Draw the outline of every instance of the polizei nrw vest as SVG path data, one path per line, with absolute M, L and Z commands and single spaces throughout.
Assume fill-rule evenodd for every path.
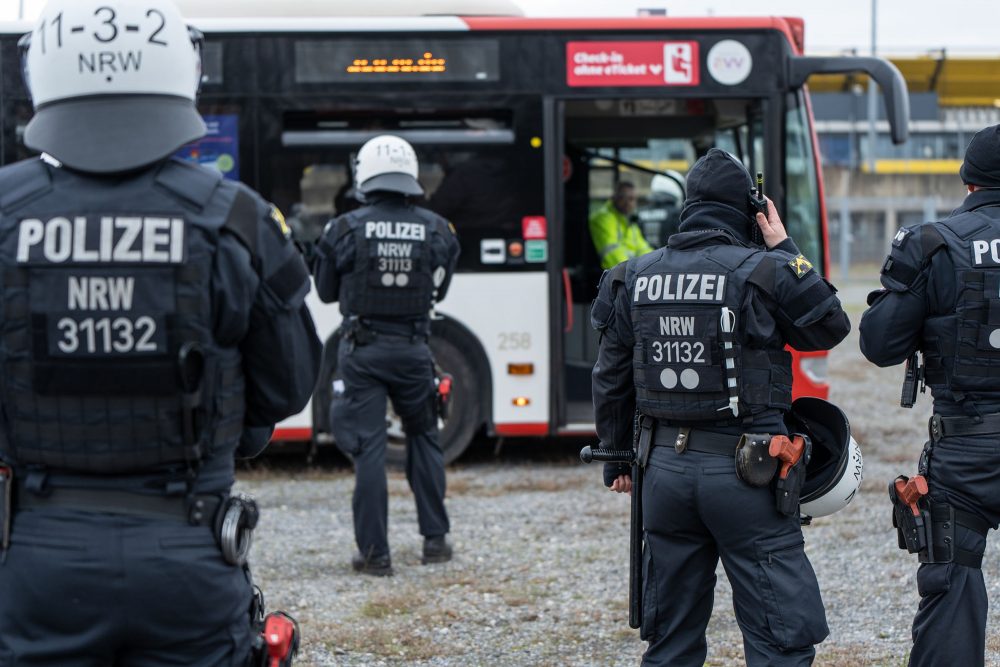
M 1000 374 L 1000 220 L 987 214 L 986 208 L 995 216 L 996 207 L 981 207 L 942 222 L 921 226 L 919 238 L 908 239 L 897 236 L 897 242 L 921 243 L 925 257 L 943 249 L 954 267 L 957 302 L 951 315 L 926 319 L 923 335 L 927 383 L 934 385 L 944 385 L 957 394 L 980 391 L 995 392 Z
M 636 261 L 636 274 L 628 281 L 635 344 L 633 363 L 638 409 L 643 413 L 657 418 L 682 422 L 744 422 L 766 408 L 788 409 L 791 401 L 791 356 L 783 350 L 749 349 L 743 342 L 740 314 L 748 295 L 750 277 L 765 255 L 763 251 L 728 245 L 683 250 L 664 248 Z
M 213 342 L 210 285 L 217 238 L 235 201 L 248 195 L 204 169 L 172 161 L 154 169 L 124 178 L 89 178 L 33 160 L 0 169 L 0 328 L 0 398 L 3 402 L 1 456 L 9 462 L 91 473 L 143 472 L 177 464 L 195 465 L 210 444 L 214 448 L 236 448 L 243 421 L 243 379 L 238 350 L 221 348 Z
M 340 298 L 342 310 L 345 315 L 394 318 L 399 317 L 426 316 L 431 309 L 434 290 L 432 275 L 431 237 L 434 232 L 432 218 L 425 212 L 403 203 L 386 201 L 351 212 L 341 219 L 342 230 L 338 230 L 338 237 L 347 233 L 353 234 L 355 253 L 352 269 L 342 280 Z

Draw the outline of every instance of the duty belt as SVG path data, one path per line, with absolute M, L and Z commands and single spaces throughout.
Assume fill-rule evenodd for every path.
M 733 457 L 740 438 L 740 435 L 718 433 L 703 430 L 658 424 L 654 436 L 654 445 L 675 447 L 678 436 L 683 428 L 688 431 L 683 449 L 712 454 Z
M 224 501 L 224 497 L 212 495 L 199 495 L 191 497 L 170 497 L 158 495 L 148 495 L 116 490 L 65 488 L 50 488 L 45 495 L 40 495 L 22 487 L 17 490 L 17 510 L 55 507 L 104 513 L 177 520 L 197 526 L 212 525 L 219 507 Z
M 391 336 L 408 337 L 417 337 L 426 338 L 429 334 L 429 322 L 425 320 L 393 321 L 363 317 L 355 319 L 351 326 L 359 327 L 378 334 Z
M 965 416 L 947 417 L 936 414 L 931 417 L 928 424 L 929 435 L 931 440 L 936 443 L 944 437 L 951 436 L 1000 434 L 1000 413 L 991 413 L 978 418 Z

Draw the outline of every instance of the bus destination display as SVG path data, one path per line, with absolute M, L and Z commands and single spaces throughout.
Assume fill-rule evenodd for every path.
M 301 40 L 295 43 L 296 83 L 333 83 L 376 80 L 413 81 L 487 82 L 499 80 L 499 49 L 496 40 L 473 39 L 460 41 L 450 40 L 395 40 L 335 41 Z

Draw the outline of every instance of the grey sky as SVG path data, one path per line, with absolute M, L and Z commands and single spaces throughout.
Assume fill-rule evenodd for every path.
M 765 15 L 801 17 L 805 19 L 807 51 L 827 52 L 856 47 L 866 52 L 870 49 L 871 17 L 872 0 L 760 0 L 756 2 L 740 0 L 516 0 L 528 14 L 550 16 L 573 14 L 590 16 L 633 15 L 639 7 L 666 8 L 669 16 L 756 16 Z M 983 53 L 1000 55 L 1000 33 L 996 30 L 1000 20 L 1000 0 L 877 0 L 879 49 L 889 53 L 918 54 L 942 47 L 957 53 Z
M 712 14 L 717 16 L 780 15 L 803 17 L 806 22 L 806 42 L 808 52 L 834 52 L 853 47 L 867 53 L 870 46 L 870 20 L 872 0 L 761 0 L 754 2 L 741 0 L 516 0 L 530 16 L 634 16 L 638 7 L 667 8 L 670 16 L 702 16 Z M 942 47 L 956 54 L 978 53 L 1000 55 L 1000 37 L 996 27 L 1000 24 L 1000 0 L 877 0 L 879 51 L 891 54 L 919 54 Z M 20 0 L 0 0 L 0 20 L 17 19 Z M 44 0 L 23 0 L 26 17 L 33 18 L 44 4 Z

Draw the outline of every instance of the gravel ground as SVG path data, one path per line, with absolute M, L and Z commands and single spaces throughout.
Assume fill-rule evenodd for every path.
M 255 495 L 264 509 L 252 557 L 256 579 L 268 596 L 269 609 L 286 608 L 299 619 L 303 635 L 300 665 L 477 665 L 490 666 L 637 665 L 645 644 L 627 626 L 627 571 L 628 499 L 602 488 L 599 469 L 576 463 L 568 453 L 556 462 L 506 455 L 500 459 L 460 464 L 448 470 L 448 502 L 457 557 L 450 563 L 423 567 L 413 500 L 402 474 L 390 474 L 390 539 L 396 576 L 383 579 L 354 575 L 348 560 L 354 549 L 350 501 L 354 478 L 347 468 L 254 471 L 241 474 L 240 488 Z M 807 548 L 823 592 L 831 634 L 818 650 L 817 666 L 904 665 L 909 648 L 909 625 L 918 601 L 915 582 L 916 558 L 897 549 L 885 487 L 899 473 L 913 474 L 924 436 L 931 403 L 926 395 L 910 412 L 897 406 L 902 369 L 877 369 L 865 362 L 858 351 L 856 327 L 870 282 L 851 283 L 841 292 L 856 330 L 830 357 L 832 399 L 851 416 L 856 437 L 862 445 L 866 464 L 862 491 L 848 508 L 805 529 Z M 714 615 L 709 626 L 708 665 L 743 665 L 742 642 L 731 609 L 731 590 L 720 567 Z M 1000 602 L 1000 559 L 997 542 L 991 538 L 983 566 L 992 600 Z M 993 613 L 987 631 L 987 664 L 1000 666 L 1000 616 Z

